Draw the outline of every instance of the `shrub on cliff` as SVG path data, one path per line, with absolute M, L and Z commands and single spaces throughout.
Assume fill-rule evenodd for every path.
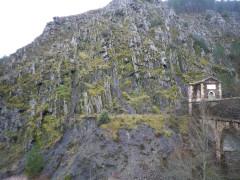
M 98 119 L 98 126 L 103 125 L 101 124 L 105 124 L 109 122 L 110 122 L 110 118 L 108 114 L 109 113 L 105 111 L 101 113 Z
M 33 147 L 27 154 L 26 160 L 25 169 L 26 174 L 30 177 L 34 177 L 38 175 L 39 175 L 42 170 L 44 166 L 44 160 L 42 154 L 41 154 L 39 146 L 37 146 L 37 145 Z

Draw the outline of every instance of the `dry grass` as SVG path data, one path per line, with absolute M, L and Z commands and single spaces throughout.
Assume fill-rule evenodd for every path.
M 122 114 L 120 115 L 111 115 L 110 118 L 111 119 L 109 123 L 101 125 L 101 128 L 105 129 L 110 132 L 113 138 L 116 139 L 118 136 L 118 130 L 121 129 L 132 129 L 136 128 L 139 124 L 145 124 L 149 126 L 154 129 L 156 133 L 164 133 L 164 127 L 166 118 L 167 117 L 161 114 L 146 114 L 142 115 L 138 114 L 131 115 L 127 114 Z

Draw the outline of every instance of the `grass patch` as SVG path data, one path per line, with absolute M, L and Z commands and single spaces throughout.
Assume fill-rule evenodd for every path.
M 104 88 L 102 84 L 102 82 L 100 82 L 93 84 L 85 83 L 86 87 L 88 88 L 88 92 L 90 96 L 96 96 L 100 95 L 104 93 Z
M 73 180 L 72 175 L 66 175 L 64 178 L 64 180 L 72 180 L 72 178 Z
M 178 121 L 180 122 L 178 122 L 179 126 L 180 133 L 184 135 L 187 134 L 188 134 L 189 126 L 189 117 L 185 116 L 181 116 L 181 118 L 180 116 Z
M 29 108 L 27 103 L 25 101 L 23 97 L 21 96 L 13 96 L 9 98 L 7 102 L 8 107 L 13 108 L 15 108 L 23 110 L 27 110 Z
M 132 129 L 136 128 L 139 124 L 145 124 L 149 126 L 154 129 L 156 134 L 163 134 L 164 132 L 165 117 L 161 114 L 157 114 L 135 115 L 121 114 L 123 115 L 118 115 L 110 116 L 110 122 L 105 124 L 102 124 L 100 127 L 109 131 L 113 138 L 113 139 L 117 139 L 118 137 L 118 130 L 121 129 Z
M 6 143 L 2 143 L 1 145 L 0 154 L 1 159 L 0 160 L 0 168 L 2 172 L 6 170 L 6 171 L 10 169 L 13 163 L 17 162 L 20 158 L 24 152 L 24 147 L 23 145 L 19 143 L 11 144 L 12 145 L 8 148 Z
M 109 113 L 105 111 L 103 112 L 102 112 L 98 118 L 98 124 L 97 122 L 98 126 L 102 126 L 100 125 L 105 124 L 109 122 L 110 122 L 110 118 L 108 114 Z
M 200 64 L 203 66 L 207 66 L 209 63 L 207 59 L 202 57 L 200 60 Z
M 171 137 L 173 134 L 173 132 L 169 130 L 165 129 L 163 131 L 163 135 L 166 137 Z
M 143 109 L 151 103 L 151 97 L 144 92 L 137 93 L 133 93 L 129 94 L 128 93 L 124 91 L 122 94 L 123 98 L 127 100 L 130 105 L 135 108 L 136 112 L 137 110 L 141 110 L 139 111 L 142 112 L 141 109 Z
M 177 116 L 179 117 L 174 116 L 170 116 L 168 120 L 168 124 L 169 128 L 177 130 L 177 132 L 178 132 L 183 135 L 184 135 L 188 134 L 189 126 L 188 127 L 189 121 L 189 117 L 185 115 L 181 116 Z

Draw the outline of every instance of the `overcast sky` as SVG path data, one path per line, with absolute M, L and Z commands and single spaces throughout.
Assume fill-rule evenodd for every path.
M 13 53 L 18 49 L 32 42 L 35 38 L 41 34 L 47 22 L 52 21 L 52 17 L 57 16 L 64 16 L 78 14 L 86 11 L 103 7 L 108 4 L 112 0 L 1 0 L 0 3 L 0 57 L 6 55 Z

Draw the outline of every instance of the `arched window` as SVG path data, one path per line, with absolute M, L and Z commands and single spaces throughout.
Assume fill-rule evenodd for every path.
M 213 91 L 209 91 L 208 95 L 208 99 L 215 99 L 216 97 L 215 92 Z

